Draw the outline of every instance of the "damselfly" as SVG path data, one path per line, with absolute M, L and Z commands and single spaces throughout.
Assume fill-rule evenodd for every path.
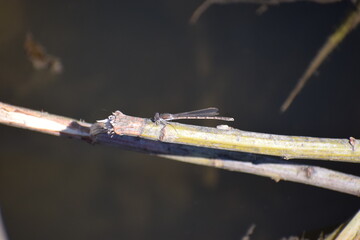
M 212 107 L 204 109 L 203 109 L 186 112 L 173 114 L 169 113 L 156 113 L 154 117 L 153 116 L 153 121 L 158 124 L 159 123 L 165 123 L 165 124 L 169 121 L 175 120 L 186 119 L 209 119 L 227 121 L 234 121 L 234 118 L 228 117 L 216 116 L 220 113 L 219 112 L 218 108 Z

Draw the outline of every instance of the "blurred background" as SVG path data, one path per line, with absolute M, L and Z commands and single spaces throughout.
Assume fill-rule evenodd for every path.
M 242 130 L 278 134 L 340 138 L 359 137 L 360 67 L 360 31 L 356 29 L 324 63 L 286 113 L 281 114 L 279 108 L 318 50 L 354 6 L 348 1 L 326 5 L 311 3 L 284 4 L 271 7 L 260 16 L 256 12 L 258 5 L 246 4 L 212 5 L 194 26 L 189 24 L 189 18 L 202 1 L 159 0 L 153 1 L 80 1 L 0 0 L 0 100 L 7 103 L 91 122 L 105 118 L 113 111 L 118 109 L 129 115 L 151 118 L 155 112 L 183 112 L 212 106 L 219 107 L 222 114 L 237 119 L 231 126 Z M 66 139 L 0 125 L 0 206 L 4 223 L 10 240 L 29 239 L 241 239 L 252 223 L 257 225 L 251 239 L 273 239 L 304 234 L 312 240 L 322 232 L 329 233 L 333 228 L 349 219 L 359 209 L 359 199 L 353 196 L 289 182 L 275 183 L 272 179 L 181 163 L 143 154 Z M 61 73 L 34 69 L 24 50 L 24 43 L 27 33 L 31 33 L 35 41 L 41 43 L 48 53 L 60 59 L 63 68 Z M 356 175 L 360 173 L 359 167 L 353 164 L 309 161 L 314 164 Z M 196 121 L 198 125 L 216 126 L 217 122 Z

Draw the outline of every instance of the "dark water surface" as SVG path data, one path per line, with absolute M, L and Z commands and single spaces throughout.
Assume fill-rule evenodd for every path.
M 107 117 L 113 111 L 118 109 L 129 115 L 151 117 L 156 112 L 183 112 L 212 106 L 219 107 L 222 114 L 236 118 L 232 126 L 244 130 L 280 134 L 342 138 L 360 136 L 359 122 L 360 31 L 353 32 L 322 66 L 317 76 L 313 77 L 287 113 L 279 115 L 279 107 L 325 39 L 340 23 L 352 6 L 349 2 L 326 5 L 307 3 L 286 4 L 272 7 L 260 17 L 256 13 L 257 6 L 250 4 L 216 5 L 210 7 L 195 26 L 188 25 L 188 19 L 201 1 L 0 1 L 0 101 L 91 122 Z M 276 183 L 266 178 L 175 162 L 147 155 L 98 146 L 0 125 L 0 207 L 10 240 L 29 239 L 240 239 L 253 222 L 257 226 L 251 239 L 273 239 L 305 233 L 312 236 L 329 231 L 349 218 L 359 209 L 359 199 L 345 194 L 289 182 Z M 31 32 L 36 40 L 46 48 L 47 52 L 60 58 L 64 67 L 63 74 L 56 75 L 34 69 L 24 53 L 23 44 L 27 32 Z M 359 167 L 353 164 L 324 162 L 322 166 L 359 175 Z M 197 124 L 217 125 L 212 121 L 198 121 Z

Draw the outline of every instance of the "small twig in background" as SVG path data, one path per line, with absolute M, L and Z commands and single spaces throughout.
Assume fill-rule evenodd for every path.
M 280 108 L 281 112 L 285 112 L 289 107 L 296 97 L 304 87 L 306 83 L 323 62 L 327 57 L 343 40 L 352 30 L 356 28 L 360 21 L 360 1 L 354 1 L 355 6 L 354 10 L 348 16 L 337 30 L 330 36 L 326 42 L 321 48 L 311 62 L 301 78 L 298 81 L 295 87 L 291 92 Z M 342 0 L 205 0 L 193 13 L 189 21 L 191 24 L 195 24 L 203 13 L 213 4 L 221 4 L 244 3 L 260 4 L 261 5 L 257 12 L 261 13 L 265 11 L 269 5 L 274 5 L 284 3 L 290 3 L 302 1 L 306 1 L 313 2 L 321 4 L 325 4 L 334 3 Z
M 6 240 L 8 239 L 4 224 L 2 217 L 1 210 L 0 213 L 0 240 Z
M 303 88 L 309 79 L 319 67 L 328 56 L 343 40 L 360 22 L 360 1 L 358 1 L 357 8 L 349 15 L 341 25 L 328 39 L 311 62 L 303 75 L 299 80 L 295 87 L 285 101 L 281 107 L 281 111 L 284 112 L 287 110 L 296 97 Z
M 342 1 L 340 0 L 206 0 L 198 7 L 197 7 L 190 18 L 189 23 L 191 24 L 195 24 L 203 13 L 212 5 L 215 4 L 229 4 L 242 3 L 259 4 L 263 8 L 264 6 L 275 5 L 283 3 L 289 3 L 305 1 L 308 2 L 314 2 L 320 4 L 326 4 L 338 2 Z M 262 11 L 257 11 L 260 12 Z
M 251 240 L 251 236 L 254 232 L 256 226 L 257 225 L 253 224 L 247 229 L 247 231 L 244 237 L 241 238 L 241 240 Z

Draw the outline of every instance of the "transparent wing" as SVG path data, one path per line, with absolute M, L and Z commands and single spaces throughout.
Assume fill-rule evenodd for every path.
M 184 117 L 188 116 L 189 117 L 193 116 L 202 117 L 211 116 L 215 116 L 219 114 L 219 112 L 218 108 L 213 107 L 209 107 L 211 108 L 208 108 L 197 110 L 187 112 L 172 114 L 170 114 L 174 117 Z

